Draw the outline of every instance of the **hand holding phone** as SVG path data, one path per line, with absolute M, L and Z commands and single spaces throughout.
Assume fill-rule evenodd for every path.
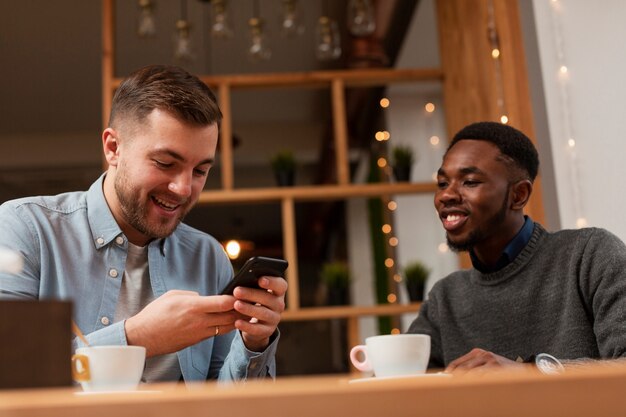
M 284 277 L 284 273 L 289 263 L 281 259 L 258 256 L 248 259 L 239 271 L 227 285 L 221 293 L 223 295 L 232 295 L 235 288 L 239 286 L 254 288 L 259 288 L 258 283 L 258 279 L 263 276 L 269 276 Z

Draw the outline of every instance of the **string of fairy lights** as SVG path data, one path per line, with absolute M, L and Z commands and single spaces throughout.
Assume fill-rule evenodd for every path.
M 576 149 L 576 143 L 572 121 L 569 88 L 571 74 L 565 58 L 565 51 L 560 16 L 563 12 L 563 0 L 548 0 L 550 4 L 553 35 L 556 58 L 556 69 L 555 80 L 559 89 L 559 102 L 561 110 L 561 121 L 564 153 L 568 155 L 569 161 L 569 169 L 573 203 L 576 219 L 576 228 L 586 227 L 588 223 L 585 217 L 581 195 L 577 154 Z M 501 51 L 495 17 L 493 0 L 489 0 L 487 5 L 488 17 L 488 35 L 491 48 L 491 55 L 493 59 L 497 98 L 497 106 L 501 123 L 506 124 L 509 120 L 504 96 L 501 63 Z
M 588 223 L 585 217 L 581 195 L 576 147 L 576 143 L 571 114 L 571 110 L 569 88 L 571 77 L 570 69 L 567 63 L 565 55 L 565 50 L 560 17 L 563 12 L 564 7 L 561 0 L 549 0 L 551 8 L 551 20 L 555 50 L 557 71 L 555 77 L 559 90 L 559 97 L 561 112 L 561 124 L 563 128 L 562 132 L 565 152 L 569 157 L 569 166 L 573 203 L 576 219 L 576 227 L 581 228 L 586 227 Z
M 383 205 L 385 209 L 383 215 L 385 221 L 382 227 L 382 232 L 386 236 L 387 246 L 387 257 L 384 262 L 391 280 L 387 297 L 387 302 L 393 304 L 399 301 L 398 291 L 403 279 L 402 275 L 398 270 L 395 251 L 400 242 L 394 230 L 393 221 L 393 213 L 398 209 L 398 203 L 393 199 L 389 197 L 382 197 Z M 431 152 L 429 160 L 436 160 L 435 152 L 441 143 L 440 137 L 434 133 L 434 129 L 432 121 L 436 110 L 436 106 L 432 101 L 427 101 L 423 106 L 423 120 L 425 124 L 425 132 L 432 132 L 427 137 Z M 390 179 L 392 175 L 391 166 L 386 156 L 380 156 L 377 161 L 377 165 L 382 171 L 383 175 Z M 385 142 L 391 140 L 391 135 L 389 131 L 383 130 L 375 133 L 374 139 L 379 142 Z M 391 103 L 390 99 L 385 97 L 381 99 L 379 103 L 381 108 L 386 109 L 390 107 Z M 444 241 L 438 245 L 438 251 L 443 254 L 449 250 L 448 246 Z M 399 328 L 395 327 L 391 329 L 391 334 L 398 334 L 402 332 Z M 437 173 L 434 169 L 431 177 L 433 181 L 436 181 Z

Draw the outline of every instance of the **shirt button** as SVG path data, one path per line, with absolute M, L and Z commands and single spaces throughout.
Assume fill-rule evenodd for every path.
M 96 240 L 96 241 L 98 245 L 102 245 L 104 243 L 104 239 L 102 237 L 98 237 Z
M 110 321 L 108 317 L 104 316 L 101 319 L 101 323 L 106 326 L 109 325 Z
M 122 245 L 124 242 L 124 238 L 120 236 L 118 236 L 115 240 L 118 245 Z
M 110 277 L 114 278 L 118 277 L 118 271 L 115 269 L 110 269 L 109 272 Z

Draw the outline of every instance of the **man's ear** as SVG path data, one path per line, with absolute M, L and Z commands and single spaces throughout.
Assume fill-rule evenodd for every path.
M 511 209 L 516 210 L 522 210 L 527 204 L 529 199 L 532 192 L 533 185 L 531 181 L 526 179 L 515 182 L 511 187 Z
M 103 149 L 105 158 L 110 166 L 117 166 L 118 161 L 119 157 L 119 144 L 117 132 L 113 129 L 109 127 L 104 130 L 102 134 Z

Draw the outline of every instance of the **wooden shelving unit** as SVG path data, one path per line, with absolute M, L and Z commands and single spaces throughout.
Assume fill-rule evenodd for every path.
M 289 283 L 288 307 L 283 319 L 288 321 L 342 318 L 349 321 L 349 344 L 353 345 L 360 342 L 356 320 L 362 316 L 396 315 L 416 312 L 420 304 L 314 308 L 300 309 L 298 281 L 298 257 L 294 202 L 427 193 L 435 192 L 435 183 L 421 183 L 351 184 L 349 174 L 345 90 L 351 87 L 384 86 L 397 83 L 443 82 L 446 102 L 446 112 L 452 116 L 446 121 L 449 135 L 467 123 L 479 120 L 496 120 L 500 116 L 495 97 L 500 88 L 493 73 L 493 63 L 484 26 L 465 24 L 465 16 L 487 15 L 487 0 L 448 0 L 437 2 L 437 15 L 443 68 L 417 69 L 369 69 L 267 74 L 212 76 L 200 75 L 201 79 L 216 91 L 224 117 L 221 127 L 221 190 L 202 192 L 199 204 L 234 204 L 280 202 L 281 208 L 284 256 L 291 263 L 286 277 Z M 321 88 L 330 90 L 337 184 L 331 185 L 284 188 L 236 189 L 234 175 L 231 92 L 237 89 L 264 89 L 269 88 Z M 504 56 L 516 58 L 515 65 L 503 65 L 504 89 L 511 122 L 532 136 L 533 128 L 529 101 L 525 101 L 527 94 L 527 76 L 520 62 L 524 62 L 516 0 L 504 0 L 496 3 L 497 27 L 507 29 L 500 33 Z M 112 97 L 121 80 L 114 73 L 114 0 L 103 0 L 103 57 L 102 61 L 103 91 L 103 124 L 107 123 Z M 531 215 L 537 220 L 543 220 L 540 191 L 536 186 L 534 200 L 538 201 L 537 208 Z M 461 41 L 472 39 L 471 48 Z

